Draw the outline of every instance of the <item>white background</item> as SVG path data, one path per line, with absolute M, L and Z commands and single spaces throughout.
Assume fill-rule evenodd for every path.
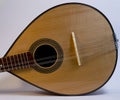
M 0 57 L 3 57 L 11 45 L 17 37 L 30 22 L 40 14 L 50 8 L 56 5 L 64 3 L 73 2 L 78 2 L 87 4 L 97 8 L 98 9 L 106 15 L 113 27 L 118 39 L 120 38 L 120 26 L 120 1 L 118 0 L 18 0 L 0 0 Z M 103 87 L 99 90 L 91 94 L 84 96 L 56 96 L 38 89 L 26 83 L 12 75 L 6 72 L 4 73 L 0 73 L 0 100 L 4 99 L 5 100 L 20 100 L 25 99 L 23 100 L 44 99 L 56 99 L 58 100 L 63 99 L 67 99 L 72 100 L 70 99 L 88 100 L 92 99 L 93 100 L 95 99 L 100 100 L 116 100 L 120 98 L 120 67 L 119 69 L 120 61 L 118 56 L 118 61 L 116 69 L 112 77 L 108 83 Z

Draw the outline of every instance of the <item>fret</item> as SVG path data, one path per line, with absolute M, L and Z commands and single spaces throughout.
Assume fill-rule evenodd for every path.
M 20 54 L 21 66 L 24 70 L 24 63 L 23 59 L 22 54 Z
M 25 53 L 26 59 L 26 60 L 28 67 L 30 67 L 28 55 L 28 53 Z
M 19 64 L 19 68 L 21 68 L 22 64 L 21 57 L 20 56 L 21 54 L 16 55 L 18 56 Z
M 11 60 L 11 64 L 14 69 L 18 69 L 15 67 L 17 66 L 15 62 L 17 62 L 15 60 L 15 56 L 10 56 Z
M 3 63 L 3 71 L 7 71 L 7 65 L 6 58 L 4 58 L 2 59 Z
M 1 59 L 2 65 L 2 71 L 4 68 L 4 64 L 3 59 Z
M 17 71 L 19 65 L 19 61 L 18 60 L 17 55 L 15 55 L 13 56 L 14 60 L 14 67 Z
M 6 71 L 9 71 L 10 69 L 8 65 L 7 57 L 6 59 L 5 57 L 6 61 L 6 68 L 5 66 Z
M 12 57 L 8 57 L 10 61 L 10 65 L 14 70 L 13 64 L 11 58 Z
M 4 71 L 8 71 L 9 69 L 9 67 L 7 63 L 7 59 L 6 58 L 2 58 L 4 59 L 1 59 L 2 65 L 1 71 L 4 72 Z
M 23 53 L 19 54 L 6 57 L 0 59 L 0 72 L 9 71 L 20 69 L 28 68 L 32 66 L 34 62 L 33 59 L 33 58 L 30 52 L 25 52 L 27 53 Z
M 24 67 L 28 67 L 28 63 L 26 53 L 24 53 L 25 62 L 26 66 Z
M 24 68 L 28 68 L 28 63 L 26 55 L 26 53 L 23 53 L 24 60 L 24 64 L 25 64 Z
M 24 53 L 22 53 L 21 56 L 23 60 L 23 66 L 21 67 L 25 68 L 26 64 L 25 57 L 24 58 Z
M 0 59 L 0 72 L 1 72 L 3 68 L 2 69 L 3 66 L 2 59 Z
M 14 69 L 11 65 L 10 57 L 7 57 L 6 60 L 7 60 L 7 64 L 8 68 L 9 68 L 13 70 Z
M 17 59 L 17 67 L 19 70 L 20 66 L 20 63 L 18 55 L 16 55 Z

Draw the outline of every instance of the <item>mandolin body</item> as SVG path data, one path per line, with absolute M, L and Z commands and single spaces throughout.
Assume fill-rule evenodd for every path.
M 35 53 L 39 47 L 44 45 L 47 46 L 51 46 L 54 50 L 50 50 L 49 47 L 45 47 L 41 50 L 37 51 L 47 54 L 50 54 L 55 51 L 56 58 L 52 63 L 47 65 L 41 66 L 37 64 L 33 65 L 29 68 L 18 70 L 9 71 L 10 73 L 31 84 L 39 88 L 41 88 L 54 93 L 66 95 L 80 95 L 89 93 L 98 89 L 104 85 L 110 78 L 114 71 L 117 59 L 117 51 L 114 34 L 112 27 L 109 22 L 104 15 L 94 8 L 87 5 L 75 3 L 66 4 L 60 5 L 50 9 L 43 13 L 34 20 L 21 34 L 16 40 L 4 57 L 22 53 L 27 52 L 31 52 L 35 60 Z M 75 34 L 75 39 L 77 47 L 73 46 L 76 44 L 73 41 L 72 32 L 76 33 Z M 80 60 L 81 64 L 78 64 L 78 60 Z M 76 52 L 79 54 L 77 58 Z M 44 49 L 48 49 L 48 51 Z M 57 63 L 58 60 L 58 65 Z

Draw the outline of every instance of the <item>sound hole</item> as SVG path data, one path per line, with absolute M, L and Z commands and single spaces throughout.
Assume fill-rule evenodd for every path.
M 57 52 L 56 51 L 52 46 L 48 45 L 42 45 L 38 47 L 35 52 L 34 55 L 36 62 L 41 66 L 46 68 L 51 66 L 56 62 L 57 58 Z

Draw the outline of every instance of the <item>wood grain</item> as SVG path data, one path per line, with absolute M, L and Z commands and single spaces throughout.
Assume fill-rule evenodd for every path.
M 36 86 L 50 91 L 53 92 L 60 94 L 70 95 L 85 94 L 97 89 L 103 85 L 110 77 L 114 69 L 116 61 L 116 55 L 117 57 L 115 45 L 114 43 L 113 32 L 108 22 L 104 16 L 96 10 L 88 6 L 80 4 L 65 4 L 67 5 L 62 5 L 49 10 L 45 13 L 40 16 L 34 21 L 32 23 L 22 34 L 17 40 L 10 50 L 6 56 L 7 56 L 20 53 L 29 51 L 29 49 L 34 42 L 40 39 L 44 38 L 48 38 L 56 41 L 62 47 L 64 54 L 64 60 L 62 64 L 59 69 L 52 73 L 46 74 L 38 72 L 32 68 L 30 69 L 12 71 L 11 73 Z M 73 43 L 72 39 L 71 32 L 73 32 L 76 34 L 76 38 L 79 52 L 79 54 L 81 58 L 82 67 L 78 66 Z

